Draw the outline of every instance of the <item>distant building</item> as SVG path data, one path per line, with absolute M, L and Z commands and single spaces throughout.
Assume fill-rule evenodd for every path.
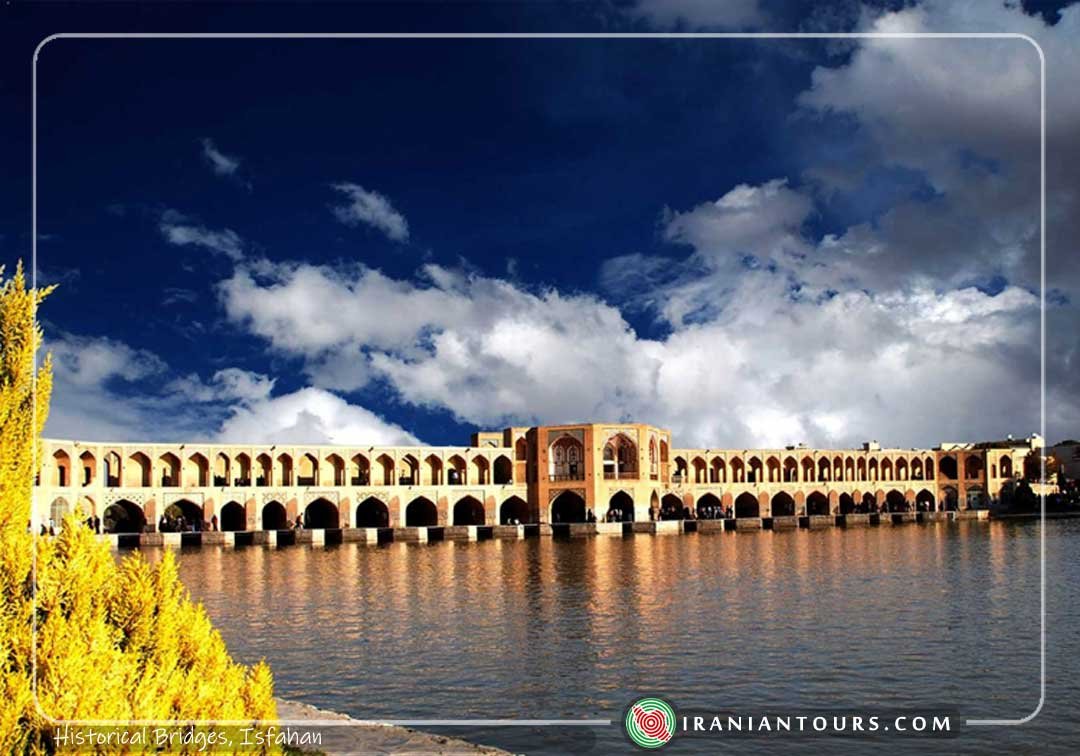
M 1073 440 L 1066 440 L 1049 448 L 1049 452 L 1059 464 L 1061 471 L 1068 480 L 1080 480 L 1080 442 Z
M 504 429 L 474 434 L 468 447 L 107 443 L 45 439 L 35 502 L 35 522 L 58 521 L 76 506 L 87 516 L 99 515 L 107 532 L 136 532 L 155 528 L 163 515 L 199 524 L 216 519 L 222 530 L 279 530 L 302 518 L 306 528 L 353 528 L 577 522 L 589 517 L 646 520 L 668 513 L 726 512 L 747 518 L 845 514 L 858 511 L 986 508 L 1001 500 L 1022 477 L 1038 484 L 1041 437 L 980 443 L 944 443 L 935 449 L 882 448 L 875 440 L 858 449 L 810 449 L 800 445 L 774 449 L 675 448 L 670 431 L 641 423 L 591 423 Z

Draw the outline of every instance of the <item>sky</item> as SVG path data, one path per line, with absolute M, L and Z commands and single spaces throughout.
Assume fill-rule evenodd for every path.
M 38 62 L 38 283 L 59 285 L 39 313 L 56 371 L 47 436 L 91 440 L 458 445 L 474 430 L 546 423 L 636 421 L 671 428 L 675 445 L 723 448 L 788 445 L 849 446 L 871 439 L 901 447 L 1027 435 L 1039 429 L 1039 57 L 1025 40 L 60 40 L 43 47 Z M 39 40 L 57 31 L 1009 31 L 1037 39 L 1047 58 L 1047 434 L 1051 442 L 1080 434 L 1077 298 L 1080 294 L 1080 4 L 926 0 L 904 3 L 631 0 L 615 3 L 323 5 L 172 6 L 5 6 L 0 49 L 0 187 L 0 263 L 30 260 L 30 59 Z

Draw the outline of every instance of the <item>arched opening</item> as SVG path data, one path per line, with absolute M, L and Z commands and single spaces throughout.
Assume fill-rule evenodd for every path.
M 773 517 L 788 517 L 795 516 L 796 512 L 794 499 L 790 495 L 782 491 L 777 493 L 772 497 L 771 504 L 771 513 Z
M 896 461 L 896 480 L 904 481 L 909 479 L 909 470 L 907 461 L 902 458 Z
M 263 506 L 261 517 L 263 530 L 283 530 L 288 528 L 287 515 L 285 507 L 280 503 L 276 501 L 272 501 Z
M 438 515 L 436 506 L 428 499 L 424 497 L 418 497 L 411 501 L 406 508 L 405 518 L 407 527 L 435 527 L 438 523 Z
M 53 528 L 54 535 L 61 526 L 64 518 L 70 509 L 68 502 L 61 497 L 54 500 L 50 506 L 50 524 Z
M 568 523 L 578 523 L 586 521 L 586 502 L 580 495 L 572 491 L 563 491 L 553 501 L 551 505 L 551 523 L 557 524 Z
M 106 478 L 106 485 L 109 487 L 116 487 L 120 486 L 121 478 L 121 463 L 119 455 L 114 451 L 107 454 L 104 461 Z
M 916 498 L 917 507 L 922 511 L 934 511 L 936 508 L 936 504 L 934 496 L 928 489 L 922 489 L 917 493 Z
M 290 455 L 283 453 L 277 457 L 276 481 L 278 485 L 289 486 L 293 486 L 293 461 Z
M 833 459 L 832 472 L 832 479 L 835 481 L 843 481 L 843 462 L 841 456 L 837 456 Z
M 737 497 L 734 503 L 734 512 L 736 518 L 745 517 L 755 518 L 760 517 L 760 508 L 758 498 L 751 493 L 745 492 Z
M 1007 456 L 1002 456 L 1000 459 L 1000 477 L 1007 479 L 1013 477 L 1013 466 L 1011 457 Z
M 764 467 L 762 461 L 756 457 L 752 457 L 749 462 L 747 482 L 760 483 L 764 480 Z
M 419 460 L 411 454 L 407 454 L 401 459 L 402 467 L 398 481 L 400 485 L 417 485 L 420 481 L 420 467 Z
M 817 480 L 825 482 L 830 480 L 830 467 L 828 459 L 823 458 L 818 461 L 817 470 Z
M 850 457 L 845 458 L 844 471 L 844 481 L 852 481 L 856 480 L 856 468 L 854 459 Z
M 928 457 L 925 462 L 924 468 L 925 472 L 925 478 L 928 480 L 932 480 L 934 477 L 934 463 L 933 458 Z
M 634 520 L 634 503 L 632 498 L 626 491 L 619 491 L 612 496 L 609 503 L 609 507 L 606 519 L 611 522 L 629 522 Z
M 265 454 L 260 454 L 256 459 L 256 486 L 270 486 L 273 482 L 273 476 L 272 461 L 269 455 Z
M 467 467 L 465 460 L 460 455 L 453 455 L 447 461 L 447 483 L 450 485 L 464 485 L 467 481 L 466 473 Z
M 105 533 L 141 533 L 145 528 L 146 522 L 144 513 L 138 505 L 128 500 L 120 500 L 107 507 L 102 518 L 102 527 Z
M 606 442 L 603 451 L 604 479 L 636 478 L 638 474 L 638 446 L 626 433 L 617 433 Z
M 489 469 L 489 462 L 485 457 L 477 455 L 472 461 L 472 466 L 470 471 L 473 476 L 473 480 L 475 484 L 486 485 L 490 484 Z
M 723 509 L 721 500 L 712 493 L 707 493 L 699 498 L 696 507 L 696 512 L 698 519 L 723 519 Z
M 215 486 L 222 487 L 231 485 L 230 472 L 231 460 L 224 452 L 216 454 L 215 458 L 213 474 L 213 481 Z
M 513 482 L 513 464 L 509 458 L 503 455 L 501 455 L 494 460 L 493 473 L 494 483 L 497 485 L 506 485 Z
M 515 444 L 515 459 L 518 461 L 527 461 L 527 442 L 525 437 L 520 437 Z
M 124 487 L 147 487 L 151 486 L 151 466 L 150 459 L 144 454 L 140 452 L 136 452 L 129 457 L 124 470 Z M 162 485 L 174 485 L 163 481 Z
M 911 479 L 918 480 L 924 480 L 924 475 L 922 461 L 918 458 L 913 458 L 910 467 L 910 473 Z
M 385 503 L 374 497 L 367 497 L 356 507 L 355 518 L 357 528 L 383 528 L 389 526 L 389 508 Z
M 391 486 L 394 484 L 395 469 L 395 462 L 388 454 L 381 454 L 375 461 L 376 485 Z
M 312 486 L 319 485 L 319 464 L 317 459 L 311 452 L 300 455 L 297 473 L 297 484 L 301 486 Z
M 356 454 L 350 460 L 350 469 L 351 485 L 356 486 L 366 486 L 370 484 L 370 464 L 368 458 L 361 454 Z
M 863 494 L 862 501 L 863 513 L 872 513 L 877 512 L 877 503 L 876 496 L 872 493 L 868 492 Z
M 710 482 L 715 483 L 727 483 L 727 471 L 725 463 L 723 459 L 719 457 L 714 457 L 710 464 Z
M 797 482 L 798 478 L 798 464 L 794 458 L 788 457 L 784 459 L 783 474 L 783 481 L 788 483 Z
M 830 510 L 828 498 L 825 494 L 819 491 L 814 491 L 807 496 L 806 505 L 808 515 L 817 516 L 825 516 L 830 514 Z
M 200 453 L 195 453 L 190 456 L 185 464 L 184 485 L 202 487 L 209 485 L 209 462 L 205 456 Z
M 204 527 L 202 507 L 188 500 L 179 500 L 168 505 L 164 511 L 164 525 L 163 530 L 178 531 L 202 531 Z
M 977 479 L 981 477 L 983 470 L 983 463 L 980 456 L 972 454 L 967 456 L 965 462 L 965 479 Z
M 235 457 L 234 471 L 235 475 L 233 482 L 236 486 L 247 487 L 252 484 L 251 477 L 252 473 L 251 466 L 251 458 L 245 453 L 241 453 Z
M 85 451 L 79 457 L 82 474 L 81 485 L 86 486 L 90 485 L 95 480 L 97 473 L 97 465 L 95 456 L 89 451 Z
M 677 520 L 683 518 L 683 512 L 684 504 L 682 499 L 678 496 L 669 492 L 663 496 L 660 503 L 660 520 Z
M 242 531 L 246 530 L 246 514 L 243 506 L 234 501 L 230 501 L 222 507 L 220 515 L 220 530 L 228 532 Z
M 952 486 L 945 486 L 942 491 L 944 505 L 946 510 L 950 511 L 954 511 L 958 509 L 958 492 L 956 488 Z
M 572 480 L 584 480 L 584 448 L 581 441 L 571 436 L 564 435 L 555 440 L 551 445 L 549 452 L 550 465 L 549 474 L 551 481 Z
M 812 460 L 810 457 L 804 457 L 801 463 L 803 474 L 802 482 L 814 482 L 816 478 L 815 473 L 816 469 Z
M 861 457 L 856 461 L 857 477 L 858 481 L 867 481 L 867 467 L 866 458 Z
M 774 456 L 770 456 L 766 461 L 765 465 L 766 481 L 769 482 L 780 482 L 782 479 L 781 469 L 781 464 L 778 458 Z
M 424 466 L 428 485 L 442 485 L 443 477 L 443 464 L 436 454 L 431 454 L 426 457 L 424 461 Z
M 165 453 L 159 457 L 160 477 L 160 485 L 163 487 L 180 487 L 181 464 L 179 458 L 175 455 L 171 453 Z
M 677 484 L 689 481 L 688 474 L 688 469 L 686 460 L 681 456 L 676 456 L 674 460 L 675 464 L 675 471 L 673 475 L 673 481 Z
M 325 463 L 329 476 L 328 480 L 332 478 L 334 486 L 342 486 L 346 485 L 345 478 L 345 464 L 344 460 L 341 456 L 332 453 L 326 456 Z
M 304 527 L 308 529 L 335 529 L 340 527 L 339 511 L 337 505 L 323 497 L 310 502 L 305 509 L 303 521 Z
M 958 467 L 956 457 L 952 455 L 944 455 L 939 462 L 939 469 L 942 476 L 950 480 L 958 480 Z
M 968 486 L 965 492 L 967 509 L 977 509 L 985 507 L 986 496 L 981 486 L 976 485 L 972 486 Z
M 500 508 L 500 523 L 504 525 L 516 525 L 530 522 L 528 506 L 524 500 L 517 496 L 512 496 L 503 502 Z
M 886 458 L 881 463 L 881 479 L 885 481 L 890 481 L 894 479 L 892 461 Z
M 908 506 L 904 496 L 900 491 L 894 490 L 890 490 L 886 495 L 886 507 L 889 512 L 902 512 L 907 511 Z
M 485 512 L 483 504 L 473 497 L 465 497 L 454 504 L 453 513 L 453 524 L 456 526 L 480 526 L 485 524 Z
M 705 460 L 700 457 L 693 457 L 692 462 L 693 474 L 694 482 L 698 484 L 703 484 L 707 482 L 707 466 Z
M 855 513 L 855 503 L 851 495 L 847 493 L 841 493 L 839 496 L 839 513 L 843 515 Z
M 53 455 L 55 472 L 55 476 L 53 482 L 56 487 L 68 487 L 71 483 L 70 459 L 67 453 L 62 450 L 58 450 Z

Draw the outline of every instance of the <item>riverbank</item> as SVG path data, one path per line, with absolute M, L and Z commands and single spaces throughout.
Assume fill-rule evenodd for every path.
M 305 746 L 302 752 L 327 754 L 331 756 L 349 754 L 454 754 L 506 756 L 509 752 L 448 737 L 424 732 L 405 727 L 359 722 L 346 715 L 317 708 L 303 703 L 276 698 L 279 719 L 301 727 L 303 722 L 319 723 L 305 726 L 320 732 L 322 742 L 320 746 Z

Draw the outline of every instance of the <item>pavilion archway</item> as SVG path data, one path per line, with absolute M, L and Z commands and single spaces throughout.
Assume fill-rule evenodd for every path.
M 263 530 L 281 530 L 288 529 L 288 519 L 285 507 L 280 502 L 274 501 L 270 501 L 263 506 L 261 516 Z
M 521 498 L 517 496 L 511 496 L 503 502 L 500 508 L 500 523 L 504 525 L 515 524 L 524 524 L 530 522 L 528 504 Z
M 417 497 L 407 505 L 405 515 L 405 523 L 406 527 L 434 527 L 438 525 L 438 513 L 436 505 L 425 497 Z
M 243 531 L 247 529 L 246 515 L 244 507 L 239 503 L 235 501 L 230 501 L 223 506 L 220 513 L 220 521 L 219 526 L 222 531 L 230 532 Z
M 306 505 L 303 523 L 306 529 L 335 529 L 340 528 L 340 523 L 338 506 L 325 498 L 319 498 Z
M 454 506 L 453 511 L 453 525 L 458 526 L 480 526 L 485 524 L 485 512 L 483 504 L 474 497 L 468 496 L 458 501 Z
M 556 524 L 586 522 L 586 502 L 577 492 L 567 490 L 559 494 L 552 502 L 550 507 L 551 523 Z
M 120 500 L 106 507 L 102 520 L 103 531 L 107 533 L 141 533 L 145 529 L 146 521 L 143 511 L 137 504 L 128 500 Z
M 368 497 L 357 505 L 355 514 L 356 528 L 379 528 L 390 527 L 389 507 L 382 501 L 374 497 Z
M 734 504 L 734 513 L 736 518 L 743 517 L 749 517 L 753 518 L 760 517 L 760 505 L 757 497 L 753 493 L 745 492 L 736 498 Z
M 806 502 L 807 514 L 813 516 L 825 516 L 830 514 L 830 508 L 828 498 L 825 494 L 819 491 L 815 491 L 808 494 Z

